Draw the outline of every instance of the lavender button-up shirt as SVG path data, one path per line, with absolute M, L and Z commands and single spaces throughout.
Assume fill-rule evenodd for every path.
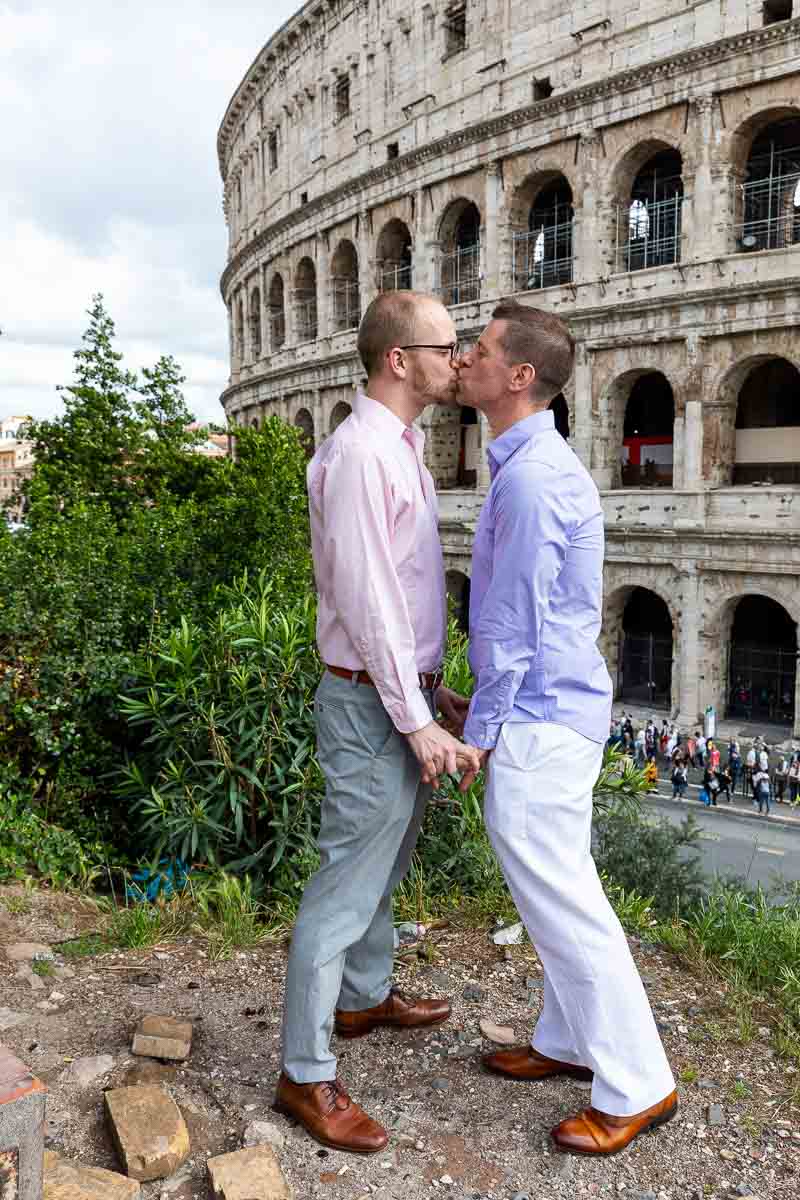
M 476 682 L 464 734 L 465 741 L 479 748 L 493 749 L 503 723 L 547 721 L 566 726 L 600 744 L 608 738 L 612 692 L 609 675 L 596 643 L 601 624 L 604 529 L 598 492 L 588 472 L 555 428 L 552 411 L 538 412 L 516 423 L 487 447 L 492 482 L 479 520 L 474 541 L 470 603 L 470 663 Z

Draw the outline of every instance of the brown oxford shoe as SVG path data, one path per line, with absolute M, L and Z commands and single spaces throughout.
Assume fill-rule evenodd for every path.
M 493 1053 L 482 1058 L 483 1064 L 489 1071 L 516 1080 L 535 1081 L 555 1076 L 566 1075 L 585 1081 L 593 1080 L 593 1072 L 588 1068 L 551 1059 L 538 1053 L 528 1044 Z
M 349 1097 L 338 1080 L 307 1084 L 296 1084 L 282 1072 L 277 1087 L 273 1109 L 297 1120 L 314 1139 L 326 1146 L 345 1151 L 364 1154 L 377 1153 L 386 1147 L 388 1140 L 387 1132 Z
M 660 1102 L 640 1113 L 628 1116 L 612 1116 L 590 1107 L 573 1117 L 564 1120 L 551 1131 L 551 1135 L 558 1149 L 569 1153 L 598 1156 L 614 1155 L 623 1149 L 640 1134 L 670 1121 L 679 1109 L 677 1092 L 673 1091 Z
M 399 989 L 393 988 L 381 1004 L 365 1010 L 355 1011 L 335 1010 L 335 1031 L 342 1038 L 357 1038 L 380 1026 L 399 1028 L 417 1028 L 437 1024 L 450 1018 L 451 1008 L 449 1002 L 442 999 L 420 999 L 405 997 Z

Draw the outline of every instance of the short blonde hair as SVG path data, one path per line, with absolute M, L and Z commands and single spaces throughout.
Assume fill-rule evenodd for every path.
M 386 352 L 393 347 L 412 344 L 417 340 L 420 311 L 425 305 L 436 302 L 434 298 L 423 293 L 404 290 L 382 292 L 369 304 L 360 323 L 357 341 L 357 348 L 367 374 L 372 375 L 380 371 Z

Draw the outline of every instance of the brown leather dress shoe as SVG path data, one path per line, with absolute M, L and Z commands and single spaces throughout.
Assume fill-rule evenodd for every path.
M 331 1148 L 362 1154 L 377 1153 L 384 1149 L 388 1141 L 388 1135 L 381 1125 L 368 1116 L 347 1094 L 338 1080 L 298 1085 L 282 1072 L 278 1082 L 273 1109 L 297 1120 L 315 1140 Z
M 404 996 L 398 988 L 392 988 L 389 994 L 381 1004 L 365 1010 L 355 1011 L 335 1010 L 335 1031 L 342 1038 L 357 1038 L 380 1026 L 399 1028 L 416 1028 L 437 1024 L 449 1018 L 451 1011 L 449 1002 L 442 999 L 417 999 Z
M 576 1116 L 564 1120 L 550 1132 L 557 1148 L 568 1153 L 598 1156 L 614 1155 L 623 1149 L 641 1133 L 666 1123 L 674 1117 L 678 1108 L 678 1094 L 674 1090 L 660 1102 L 637 1114 L 626 1116 L 616 1116 L 605 1114 L 591 1107 L 584 1110 Z
M 593 1072 L 588 1068 L 551 1059 L 538 1053 L 529 1045 L 514 1047 L 485 1056 L 482 1061 L 484 1065 L 489 1071 L 515 1080 L 535 1081 L 554 1076 L 565 1075 L 585 1081 L 593 1080 Z

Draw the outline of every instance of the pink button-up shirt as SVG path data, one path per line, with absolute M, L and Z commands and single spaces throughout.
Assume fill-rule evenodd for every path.
M 438 530 L 438 510 L 433 481 L 423 462 L 424 434 L 407 426 L 383 405 L 358 392 L 354 400 L 353 411 L 316 452 L 307 471 L 313 557 L 318 598 L 317 643 L 322 661 L 331 665 L 368 671 L 396 728 L 404 734 L 423 728 L 432 718 L 417 677 L 441 666 L 446 633 L 446 609 L 443 560 Z

